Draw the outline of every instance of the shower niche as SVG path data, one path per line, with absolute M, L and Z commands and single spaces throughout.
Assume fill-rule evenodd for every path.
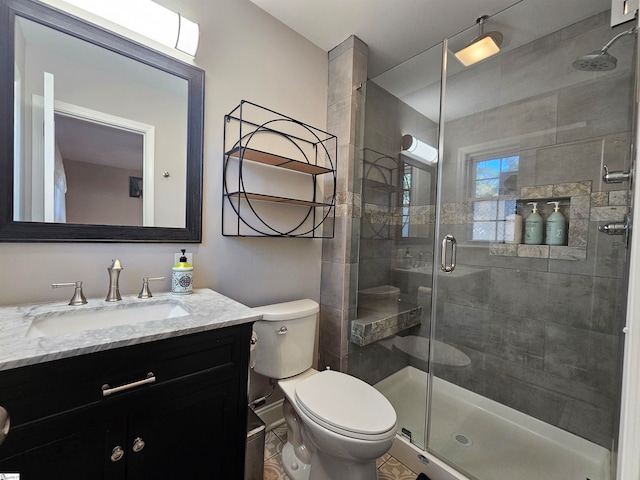
M 545 222 L 554 208 L 546 202 L 560 201 L 560 210 L 567 222 L 567 232 L 566 245 L 558 246 L 544 244 L 540 245 L 534 245 L 506 243 L 491 243 L 490 248 L 490 255 L 530 258 L 547 258 L 553 260 L 579 261 L 587 259 L 590 222 L 605 222 L 620 221 L 627 213 L 627 197 L 626 190 L 617 190 L 606 192 L 592 192 L 592 181 L 583 181 L 579 182 L 522 187 L 516 204 L 518 213 L 524 215 L 523 224 L 531 209 L 528 202 L 536 202 Z

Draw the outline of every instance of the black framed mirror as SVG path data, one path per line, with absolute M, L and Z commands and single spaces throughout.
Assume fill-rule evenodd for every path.
M 201 242 L 202 232 L 204 85 L 204 71 L 49 6 L 29 0 L 0 0 L 0 214 L 0 242 Z

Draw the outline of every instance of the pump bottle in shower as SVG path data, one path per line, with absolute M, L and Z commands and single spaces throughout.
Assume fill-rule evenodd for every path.
M 559 210 L 559 201 L 551 201 L 547 204 L 555 204 L 554 211 L 547 220 L 546 225 L 546 239 L 545 243 L 548 245 L 565 245 L 566 231 L 566 220 L 563 214 Z
M 538 245 L 542 244 L 543 236 L 543 220 L 537 209 L 537 202 L 529 202 L 528 204 L 533 206 L 532 212 L 525 221 L 525 244 L 534 245 Z

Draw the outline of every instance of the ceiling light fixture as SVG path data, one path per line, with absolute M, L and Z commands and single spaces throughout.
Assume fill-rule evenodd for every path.
M 479 26 L 479 35 L 474 39 L 465 47 L 455 53 L 456 58 L 466 67 L 474 64 L 480 61 L 490 57 L 498 53 L 503 40 L 503 34 L 497 31 L 483 32 L 485 21 L 489 18 L 486 14 L 475 20 Z
M 198 24 L 150 0 L 66 0 L 67 2 L 133 31 L 164 45 L 178 50 L 194 57 L 198 48 L 199 36 L 199 28 Z
M 412 136 L 407 134 L 402 136 L 402 153 L 421 162 L 432 164 L 437 163 L 438 159 L 438 152 L 436 148 L 421 141 Z

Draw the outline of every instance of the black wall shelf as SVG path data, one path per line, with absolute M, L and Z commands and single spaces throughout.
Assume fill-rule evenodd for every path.
M 222 217 L 222 232 L 224 236 L 253 237 L 332 238 L 334 234 L 336 179 L 337 137 L 329 133 L 259 105 L 244 100 L 225 117 L 224 144 Z

